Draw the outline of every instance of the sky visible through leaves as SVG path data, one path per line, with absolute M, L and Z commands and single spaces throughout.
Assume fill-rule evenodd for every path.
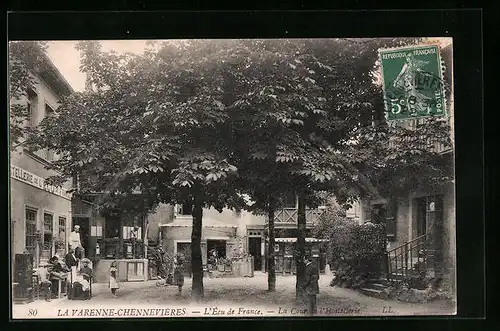
M 85 87 L 85 75 L 79 71 L 80 61 L 79 53 L 75 48 L 77 41 L 49 41 L 47 53 L 56 66 L 74 89 L 77 91 L 83 91 Z M 101 43 L 104 51 L 109 51 L 114 50 L 118 53 L 130 52 L 135 53 L 142 53 L 144 50 L 148 41 L 146 40 L 103 40 Z M 451 38 L 429 38 L 429 42 L 433 42 L 438 41 L 443 48 L 451 43 Z

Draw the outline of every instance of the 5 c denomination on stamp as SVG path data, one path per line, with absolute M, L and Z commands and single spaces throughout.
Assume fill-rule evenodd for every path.
M 407 47 L 379 50 L 379 58 L 381 65 L 385 105 L 388 120 L 405 120 L 403 119 L 446 115 L 446 107 L 443 77 L 443 66 L 441 60 L 439 45 L 422 45 Z

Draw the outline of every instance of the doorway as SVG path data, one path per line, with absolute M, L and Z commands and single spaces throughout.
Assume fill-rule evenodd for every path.
M 88 257 L 89 253 L 90 239 L 90 218 L 88 217 L 73 217 L 72 221 L 74 227 L 70 230 L 73 231 L 75 225 L 79 225 L 80 227 L 80 238 L 83 249 L 84 248 L 85 252 L 85 256 Z
M 254 271 L 260 271 L 262 267 L 262 257 L 261 250 L 262 238 L 260 237 L 249 237 L 248 240 L 249 254 L 254 257 Z
M 417 237 L 419 237 L 427 233 L 427 199 L 426 197 L 416 198 L 416 223 Z
M 192 273 L 191 252 L 191 243 L 187 242 L 180 242 L 176 244 L 176 253 L 179 254 L 183 255 L 184 259 L 184 276 L 190 278 Z
M 224 240 L 207 240 L 207 258 L 209 261 L 215 257 L 218 259 L 225 258 L 226 256 L 226 241 Z

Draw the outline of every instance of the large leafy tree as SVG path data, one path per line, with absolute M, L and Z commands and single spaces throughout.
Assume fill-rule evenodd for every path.
M 141 55 L 103 53 L 96 42 L 81 43 L 83 72 L 88 73 L 95 90 L 91 93 L 77 94 L 67 99 L 56 115 L 43 122 L 40 130 L 33 140 L 33 147 L 47 147 L 57 150 L 63 157 L 54 164 L 65 176 L 92 174 L 83 189 L 124 195 L 147 191 L 151 202 L 190 202 L 193 206 L 192 258 L 193 266 L 193 292 L 197 298 L 203 295 L 200 240 L 203 207 L 241 206 L 240 192 L 249 193 L 259 209 L 267 211 L 272 231 L 272 214 L 279 205 L 276 198 L 285 192 L 295 192 L 299 195 L 297 259 L 304 255 L 306 222 L 305 213 L 306 205 L 313 207 L 318 203 L 317 192 L 324 191 L 334 192 L 340 202 L 347 202 L 354 192 L 350 187 L 359 187 L 366 178 L 381 178 L 379 155 L 394 156 L 396 166 L 406 166 L 405 154 L 388 152 L 389 140 L 399 138 L 383 120 L 382 93 L 370 74 L 376 62 L 378 47 L 400 44 L 402 40 L 365 40 L 361 42 L 335 39 L 327 40 L 235 40 L 166 42 L 151 48 Z M 425 126 L 427 136 L 437 136 L 443 126 Z M 299 295 L 303 275 L 302 264 L 298 263 L 297 290 Z M 417 129 L 406 133 L 418 138 L 424 132 Z M 273 289 L 273 278 L 270 274 L 269 289 Z M 401 140 L 402 151 L 409 140 Z M 425 161 L 427 154 L 418 156 Z
M 268 218 L 272 220 L 273 210 L 277 205 L 272 201 L 284 191 L 295 191 L 299 196 L 297 257 L 304 255 L 306 222 L 305 215 L 306 205 L 314 206 L 315 193 L 322 190 L 333 191 L 340 202 L 345 203 L 352 199 L 354 194 L 371 194 L 378 189 L 383 195 L 388 196 L 416 187 L 416 183 L 443 182 L 450 168 L 436 163 L 440 157 L 430 149 L 428 142 L 449 137 L 449 128 L 444 121 L 430 120 L 426 123 L 410 130 L 385 123 L 381 86 L 375 83 L 373 75 L 379 48 L 407 44 L 417 41 L 412 39 L 335 40 L 247 41 L 252 46 L 250 50 L 240 49 L 242 55 L 232 71 L 241 76 L 238 87 L 232 90 L 238 97 L 234 105 L 240 112 L 238 116 L 247 129 L 237 144 L 247 157 L 240 167 L 246 169 L 242 175 L 247 181 L 244 185 L 257 202 L 257 206 L 268 211 Z M 297 294 L 302 280 L 302 266 L 299 262 L 297 270 Z M 272 288 L 273 276 L 271 260 L 268 288 Z M 269 240 L 272 247 L 273 232 L 270 220 Z M 414 177 L 406 174 L 416 169 Z
M 193 277 L 193 295 L 197 298 L 203 297 L 201 248 L 202 208 L 214 207 L 220 210 L 238 200 L 233 193 L 232 178 L 238 169 L 229 163 L 225 141 L 225 109 L 219 99 L 222 95 L 216 61 L 206 59 L 207 55 L 215 56 L 212 43 L 200 42 L 191 44 L 165 43 L 155 50 L 150 49 L 141 55 L 105 53 L 101 51 L 98 42 L 82 42 L 78 46 L 82 53 L 82 71 L 88 74 L 93 91 L 76 94 L 66 99 L 58 109 L 56 115 L 43 121 L 31 141 L 31 148 L 51 148 L 62 156 L 52 166 L 61 171 L 61 175 L 52 179 L 56 185 L 68 177 L 78 175 L 81 179 L 79 193 L 104 192 L 104 201 L 110 205 L 119 205 L 121 199 L 140 193 L 145 197 L 144 208 L 151 208 L 156 202 L 177 203 L 190 203 L 193 207 L 193 228 L 191 242 Z

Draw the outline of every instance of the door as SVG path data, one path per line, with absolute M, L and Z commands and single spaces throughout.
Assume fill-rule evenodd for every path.
M 416 201 L 416 219 L 417 233 L 417 237 L 424 235 L 427 231 L 427 201 L 426 197 L 421 197 L 423 198 L 417 198 Z
M 184 257 L 184 265 L 185 269 L 184 276 L 187 277 L 191 277 L 192 272 L 191 255 L 191 243 L 177 243 L 177 254 L 182 254 Z
M 262 261 L 261 248 L 262 238 L 258 237 L 250 237 L 249 240 L 249 254 L 254 257 L 254 271 L 260 271 L 262 268 Z

